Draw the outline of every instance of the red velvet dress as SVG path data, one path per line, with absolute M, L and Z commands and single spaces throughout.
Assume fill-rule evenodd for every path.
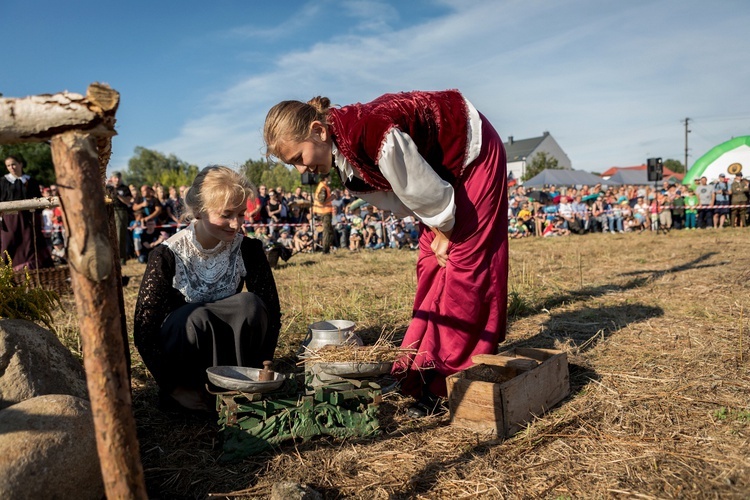
M 445 377 L 471 365 L 471 357 L 476 354 L 495 353 L 506 332 L 508 255 L 506 157 L 502 141 L 490 123 L 481 114 L 481 149 L 473 160 L 463 164 L 461 152 L 468 150 L 467 106 L 454 98 L 457 93 L 419 92 L 384 96 L 370 104 L 347 106 L 340 110 L 331 110 L 331 127 L 334 143 L 354 168 L 359 179 L 360 195 L 367 200 L 367 191 L 373 188 L 381 191 L 390 188 L 378 164 L 387 131 L 394 127 L 409 134 L 422 156 L 439 175 L 454 187 L 455 218 L 446 267 L 439 266 L 430 246 L 435 234 L 424 224 L 420 224 L 419 256 L 417 266 L 417 288 L 412 318 L 401 347 L 416 349 L 416 355 L 400 360 L 393 369 L 402 376 L 402 393 L 420 396 L 426 387 L 433 394 L 442 395 L 446 393 Z M 352 190 L 356 183 L 346 183 Z

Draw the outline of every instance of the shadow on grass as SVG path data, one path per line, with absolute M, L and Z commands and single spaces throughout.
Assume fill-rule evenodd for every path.
M 579 302 L 606 295 L 640 288 L 655 280 L 668 274 L 725 265 L 725 262 L 706 264 L 701 264 L 706 260 L 717 254 L 717 252 L 709 252 L 690 261 L 661 270 L 643 270 L 621 273 L 617 276 L 637 276 L 623 284 L 609 283 L 604 285 L 583 287 L 576 290 L 565 291 L 543 299 L 539 304 L 533 306 L 521 304 L 514 307 L 513 299 L 523 302 L 521 295 L 516 292 L 510 292 L 511 304 L 508 321 L 509 326 L 514 321 L 521 318 L 534 315 L 544 310 L 550 310 L 561 305 Z
M 539 333 L 530 338 L 501 344 L 499 350 L 504 351 L 519 347 L 552 349 L 558 347 L 559 343 L 572 344 L 578 352 L 584 352 L 624 328 L 632 324 L 663 316 L 664 311 L 660 308 L 642 304 L 628 304 L 620 306 L 607 306 L 581 309 L 550 314 Z M 437 482 L 442 472 L 456 468 L 488 453 L 496 446 L 502 443 L 505 439 L 496 438 L 479 442 L 456 457 L 446 460 L 436 459 L 425 465 L 420 471 L 413 475 L 405 488 L 392 494 L 390 498 L 414 498 L 415 496 L 428 495 Z M 574 364 L 569 364 L 570 387 L 571 391 L 556 407 L 575 396 L 580 390 L 592 380 L 599 380 L 599 375 L 590 367 Z

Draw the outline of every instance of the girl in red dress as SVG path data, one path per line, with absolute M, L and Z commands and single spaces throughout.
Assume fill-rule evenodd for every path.
M 495 353 L 506 332 L 508 252 L 506 158 L 502 141 L 490 123 L 457 90 L 435 92 L 413 92 L 384 95 L 368 103 L 331 108 L 329 98 L 317 97 L 308 102 L 284 101 L 273 107 L 267 115 L 264 134 L 268 154 L 296 167 L 300 173 L 328 173 L 334 165 L 347 189 L 378 208 L 392 211 L 398 216 L 416 216 L 420 221 L 419 255 L 417 266 L 417 289 L 412 318 L 401 347 L 416 349 L 416 355 L 400 360 L 393 369 L 402 376 L 401 391 L 417 398 L 417 404 L 410 409 L 410 414 L 418 416 L 428 413 L 437 397 L 446 395 L 445 377 L 473 364 L 470 358 L 476 354 Z

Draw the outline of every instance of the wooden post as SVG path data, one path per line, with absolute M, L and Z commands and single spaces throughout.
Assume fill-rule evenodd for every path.
M 107 498 L 147 498 L 134 420 L 131 409 L 131 394 L 124 355 L 123 334 L 119 308 L 113 250 L 108 237 L 109 232 L 104 201 L 104 190 L 95 135 L 79 131 L 69 131 L 54 136 L 50 142 L 66 229 L 68 233 L 68 259 L 80 324 L 84 361 L 96 435 L 97 446 Z

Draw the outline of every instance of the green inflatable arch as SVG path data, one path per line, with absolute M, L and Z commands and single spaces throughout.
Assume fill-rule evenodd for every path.
M 693 183 L 705 175 L 710 178 L 710 172 L 706 172 L 712 165 L 717 160 L 724 155 L 731 152 L 736 149 L 740 148 L 748 150 L 748 157 L 750 157 L 750 136 L 743 136 L 734 138 L 719 145 L 713 148 L 697 160 L 687 173 L 682 182 L 683 184 L 688 185 Z M 750 158 L 743 164 L 743 174 L 747 176 L 750 171 Z M 727 164 L 720 170 L 716 170 L 715 178 L 721 172 L 726 173 Z M 712 171 L 716 169 L 711 168 Z

